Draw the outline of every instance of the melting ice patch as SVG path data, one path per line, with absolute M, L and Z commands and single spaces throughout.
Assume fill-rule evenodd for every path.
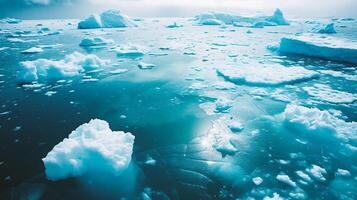
M 95 119 L 80 126 L 76 129 L 66 138 L 52 149 L 43 160 L 45 167 L 45 172 L 48 179 L 54 181 L 74 177 L 81 176 L 89 172 L 101 173 L 103 172 L 112 174 L 116 176 L 120 175 L 128 166 L 131 160 L 133 145 L 135 137 L 130 133 L 125 133 L 121 131 L 112 131 L 106 121 Z
M 20 62 L 20 69 L 17 75 L 18 82 L 23 83 L 29 83 L 34 81 L 53 80 L 58 80 L 63 78 L 75 76 L 84 71 L 93 69 L 105 66 L 108 62 L 107 60 L 103 60 L 96 56 L 92 54 L 86 55 L 76 52 L 73 53 L 67 56 L 64 59 L 59 61 L 46 59 L 40 59 L 33 61 L 26 61 Z
M 330 87 L 326 85 L 320 84 L 314 84 L 312 87 L 310 86 L 303 87 L 303 91 L 304 89 L 309 95 L 318 100 L 324 101 L 332 103 L 353 103 L 357 98 L 356 94 L 335 90 Z
M 281 53 L 294 54 L 300 55 L 320 58 L 324 59 L 344 62 L 357 63 L 357 41 L 351 40 L 330 36 L 323 36 L 316 34 L 303 34 L 301 35 L 289 36 L 281 38 L 279 50 Z
M 116 10 L 109 10 L 102 13 L 98 16 L 99 15 L 91 15 L 78 23 L 78 28 L 81 29 L 86 29 L 105 28 L 116 28 L 125 27 L 136 26 L 136 24 L 127 16 Z
M 217 69 L 217 75 L 221 76 L 227 80 L 237 84 L 243 84 L 261 86 L 273 86 L 289 84 L 305 81 L 318 77 L 318 73 L 301 67 L 285 67 L 281 65 L 275 64 L 265 64 L 267 65 L 247 66 L 242 66 L 234 68 L 230 67 L 223 68 Z
M 139 48 L 140 47 L 128 45 L 122 45 L 124 46 L 117 47 L 115 50 L 118 57 L 128 57 L 135 58 L 144 56 L 144 51 Z

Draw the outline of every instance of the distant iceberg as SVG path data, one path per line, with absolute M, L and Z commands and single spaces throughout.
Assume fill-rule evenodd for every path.
M 330 23 L 322 26 L 318 26 L 314 28 L 313 28 L 312 32 L 320 33 L 325 34 L 332 34 L 337 33 L 335 29 L 334 23 Z
M 1 22 L 5 22 L 9 24 L 17 24 L 23 21 L 21 19 L 11 18 L 8 17 L 0 20 Z
M 115 10 L 109 10 L 104 12 L 99 15 L 91 15 L 78 23 L 78 28 L 81 29 L 86 29 L 105 28 L 114 28 L 127 27 L 136 26 L 136 25 L 128 16 L 124 15 L 119 11 Z
M 101 59 L 95 55 L 86 55 L 76 52 L 66 56 L 64 60 L 59 60 L 59 61 L 44 59 L 40 59 L 33 61 L 26 61 L 20 62 L 20 70 L 17 75 L 17 81 L 20 83 L 29 83 L 34 81 L 53 80 L 57 80 L 62 79 L 68 77 L 72 77 L 77 75 L 83 71 L 87 70 L 91 70 L 105 65 L 109 62 Z
M 89 37 L 87 38 L 82 39 L 79 45 L 79 46 L 86 47 L 92 46 L 105 45 L 110 43 L 114 43 L 114 41 L 112 40 L 105 39 L 101 37 L 98 37 L 90 38 Z
M 194 20 L 200 25 L 220 25 L 225 24 L 239 26 L 247 26 L 255 28 L 261 28 L 265 26 L 290 25 L 289 24 L 289 22 L 285 19 L 281 10 L 277 9 L 272 16 L 267 16 L 247 17 L 229 13 L 211 12 L 203 13 L 194 17 Z
M 66 138 L 52 149 L 43 160 L 45 167 L 45 172 L 48 179 L 53 181 L 85 175 L 87 173 L 109 173 L 115 176 L 120 175 L 128 166 L 130 162 L 133 149 L 133 145 L 135 137 L 130 133 L 125 133 L 121 131 L 112 131 L 106 121 L 94 119 L 87 123 L 83 124 L 76 129 Z
M 217 74 L 227 80 L 237 84 L 241 84 L 259 86 L 275 86 L 295 83 L 309 80 L 318 77 L 318 73 L 314 71 L 308 70 L 302 67 L 285 67 L 281 65 L 277 64 L 265 64 L 267 65 L 249 66 L 240 66 L 235 68 L 229 67 L 217 69 Z
M 300 55 L 320 58 L 328 60 L 332 60 L 336 61 L 347 62 L 357 64 L 357 41 L 349 40 L 336 37 L 316 34 L 311 33 L 307 34 L 283 37 L 280 42 L 279 50 L 281 53 L 294 54 Z

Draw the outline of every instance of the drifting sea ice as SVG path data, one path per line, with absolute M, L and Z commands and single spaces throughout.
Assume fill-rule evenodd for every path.
M 320 110 L 317 108 L 311 108 L 290 104 L 288 104 L 282 114 L 284 120 L 287 125 L 293 128 L 295 128 L 306 134 L 314 134 L 319 135 L 322 137 L 328 137 L 335 136 L 344 140 L 347 141 L 350 139 L 356 138 L 355 134 L 357 131 L 357 122 L 347 122 L 334 116 L 328 112 Z
M 135 137 L 130 133 L 125 133 L 121 131 L 112 131 L 106 121 L 95 119 L 80 126 L 76 129 L 66 138 L 52 149 L 43 160 L 45 167 L 45 172 L 48 179 L 53 181 L 85 175 L 87 173 L 110 173 L 116 176 L 120 175 L 128 166 L 131 160 L 134 140 Z
M 82 39 L 79 45 L 80 46 L 86 47 L 90 46 L 105 45 L 112 43 L 114 43 L 114 41 L 112 40 L 105 39 L 101 37 L 96 37 L 92 38 L 86 38 Z
M 247 17 L 228 13 L 212 12 L 203 13 L 194 17 L 194 20 L 200 25 L 220 25 L 225 24 L 238 26 L 242 26 L 257 27 L 261 28 L 265 26 L 290 25 L 284 17 L 283 14 L 280 9 L 277 9 L 272 16 L 267 16 Z
M 136 24 L 127 16 L 116 10 L 108 10 L 100 14 L 100 16 L 96 15 L 91 15 L 87 18 L 83 20 L 78 23 L 78 28 L 81 29 L 85 29 L 106 28 L 114 28 L 127 27 L 136 26 Z
M 294 54 L 319 58 L 330 60 L 345 62 L 348 62 L 356 64 L 357 62 L 357 43 L 356 41 L 344 39 L 336 37 L 328 36 L 322 36 L 318 34 L 314 34 L 306 34 L 291 36 L 283 37 L 280 42 L 279 50 L 281 53 Z
M 123 46 L 118 47 L 115 49 L 117 56 L 122 57 L 128 57 L 135 58 L 144 56 L 144 51 L 139 48 L 135 46 L 127 46 L 123 45 Z
M 17 79 L 19 83 L 29 83 L 34 81 L 53 80 L 58 80 L 63 78 L 75 76 L 84 71 L 93 69 L 105 66 L 108 62 L 107 60 L 103 60 L 93 54 L 85 55 L 78 52 L 73 53 L 68 55 L 62 60 L 57 61 L 53 60 L 44 59 L 40 59 L 33 61 L 26 61 L 20 62 L 20 69 L 17 75 Z
M 303 90 L 307 92 L 309 95 L 318 100 L 324 101 L 332 103 L 353 103 L 357 98 L 356 94 L 335 90 L 330 87 L 326 85 L 320 84 L 314 84 L 313 86 L 309 86 L 303 87 Z
M 33 47 L 31 48 L 30 48 L 21 52 L 23 54 L 30 54 L 39 53 L 43 52 L 43 49 L 38 47 Z
M 217 74 L 227 80 L 237 84 L 242 84 L 260 86 L 273 86 L 289 84 L 305 81 L 318 77 L 318 73 L 301 67 L 285 67 L 281 65 L 277 64 L 270 64 L 260 65 L 255 66 L 240 66 L 235 68 L 229 67 L 217 69 Z

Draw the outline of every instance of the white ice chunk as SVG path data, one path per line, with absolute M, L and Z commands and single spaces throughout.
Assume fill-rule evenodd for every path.
M 120 46 L 115 49 L 117 56 L 122 57 L 131 57 L 133 58 L 140 57 L 144 56 L 144 52 L 139 48 L 135 46 Z
M 337 169 L 336 175 L 337 174 L 341 176 L 350 176 L 351 175 L 349 171 L 347 170 L 341 169 Z
M 335 90 L 330 87 L 326 85 L 320 84 L 314 84 L 313 86 L 309 86 L 303 87 L 303 91 L 304 90 L 311 96 L 317 99 L 318 100 L 324 101 L 332 103 L 352 103 L 357 99 L 357 95 L 356 94 Z
M 97 37 L 91 38 L 90 37 L 82 39 L 79 45 L 80 46 L 88 47 L 89 46 L 106 45 L 114 42 L 112 41 L 114 40 L 111 40 L 105 39 L 101 37 Z
M 312 180 L 311 179 L 309 175 L 304 172 L 300 170 L 295 172 L 297 173 L 296 174 L 303 179 L 303 180 L 308 182 Z
M 316 34 L 304 34 L 298 35 L 285 37 L 281 38 L 279 50 L 281 53 L 294 54 L 313 57 L 329 60 L 339 61 L 344 62 L 357 63 L 357 41 L 351 40 L 330 36 L 323 36 Z
M 260 177 L 256 177 L 252 178 L 253 183 L 256 185 L 260 185 L 263 181 L 264 180 Z
M 156 65 L 148 63 L 143 62 L 139 62 L 138 67 L 141 69 L 151 69 L 155 67 L 156 67 Z
M 322 175 L 327 173 L 325 169 L 317 165 L 312 165 L 312 168 L 308 169 L 308 171 L 313 177 L 322 182 L 327 180 L 326 179 L 326 178 Z
M 134 140 L 135 137 L 130 133 L 125 133 L 121 131 L 112 131 L 106 121 L 95 119 L 80 126 L 76 129 L 66 138 L 52 149 L 43 160 L 45 167 L 45 172 L 48 179 L 53 181 L 85 175 L 87 173 L 96 173 L 99 175 L 104 172 L 106 173 L 110 173 L 116 176 L 120 175 L 128 166 L 131 160 Z
M 265 200 L 283 200 L 283 198 L 281 198 L 279 194 L 275 192 L 274 194 L 273 192 L 273 197 L 266 196 L 262 199 Z
M 39 53 L 43 52 L 43 49 L 39 47 L 33 47 L 31 48 L 30 48 L 21 52 L 23 54 L 30 54 Z
M 290 84 L 309 80 L 318 77 L 318 73 L 301 67 L 285 67 L 281 65 L 277 64 L 264 64 L 266 65 L 248 66 L 242 66 L 234 68 L 230 67 L 230 68 L 226 67 L 226 68 L 217 69 L 217 74 L 223 77 L 227 80 L 237 84 L 243 84 L 261 86 L 270 86 Z
M 355 134 L 353 134 L 357 132 L 357 122 L 347 122 L 334 116 L 328 112 L 320 110 L 316 108 L 311 108 L 290 104 L 288 104 L 282 114 L 286 124 L 290 126 L 295 127 L 300 130 L 307 134 L 312 133 L 321 134 L 321 136 L 331 135 L 335 135 L 343 139 L 356 138 Z
M 280 174 L 276 176 L 276 179 L 280 181 L 293 187 L 296 187 L 296 183 L 295 182 L 291 180 L 289 176 L 284 174 Z
M 108 62 L 107 60 L 103 60 L 95 55 L 86 55 L 76 52 L 68 55 L 62 60 L 56 61 L 57 60 L 40 59 L 33 61 L 26 61 L 20 62 L 20 70 L 17 75 L 17 80 L 21 83 L 27 83 L 35 81 L 50 80 L 59 80 L 68 77 L 76 76 L 83 71 L 87 70 L 91 70 L 97 68 L 105 66 Z

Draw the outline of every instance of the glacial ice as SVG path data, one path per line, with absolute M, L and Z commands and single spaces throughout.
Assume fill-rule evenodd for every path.
M 18 82 L 23 83 L 29 83 L 34 81 L 53 80 L 57 80 L 68 77 L 76 76 L 83 71 L 90 70 L 101 67 L 105 66 L 108 62 L 107 60 L 103 60 L 95 55 L 85 55 L 78 52 L 71 53 L 73 54 L 66 55 L 64 59 L 59 61 L 44 59 L 40 59 L 33 61 L 26 61 L 20 62 L 20 69 L 17 75 Z
M 136 26 L 136 24 L 127 16 L 116 10 L 108 10 L 98 15 L 91 15 L 87 18 L 83 20 L 78 23 L 78 29 L 86 29 L 105 28 L 112 28 L 129 27 Z
M 355 65 L 357 62 L 357 42 L 353 40 L 344 39 L 336 37 L 330 36 L 323 36 L 316 34 L 311 33 L 309 34 L 304 34 L 292 36 L 283 37 L 280 42 L 279 52 L 289 54 L 294 54 L 313 57 L 337 61 L 354 63 Z
M 94 119 L 87 123 L 83 124 L 70 133 L 70 135 L 52 149 L 43 160 L 45 167 L 45 172 L 48 179 L 54 181 L 68 178 L 81 176 L 87 173 L 109 173 L 118 176 L 127 168 L 131 160 L 134 140 L 135 137 L 130 133 L 126 133 L 121 131 L 112 131 L 106 121 Z
M 194 20 L 200 25 L 220 25 L 224 24 L 238 26 L 245 26 L 252 27 L 261 28 L 265 26 L 290 25 L 284 17 L 283 14 L 280 9 L 277 9 L 272 16 L 267 16 L 247 17 L 234 14 L 218 12 L 211 12 L 203 13 L 194 17 Z
M 90 37 L 82 39 L 79 45 L 80 46 L 86 47 L 93 46 L 102 45 L 106 45 L 114 42 L 112 41 L 114 40 L 105 39 L 101 37 Z
M 318 77 L 318 73 L 301 67 L 285 67 L 281 65 L 277 64 L 268 64 L 262 65 L 260 64 L 256 66 L 241 66 L 234 68 L 230 67 L 222 68 L 217 69 L 217 75 L 221 76 L 227 80 L 237 84 L 243 84 L 259 86 L 273 86 L 289 84 L 305 81 Z
M 352 103 L 357 99 L 357 95 L 355 94 L 350 93 L 336 90 L 333 89 L 327 85 L 319 84 L 315 84 L 312 86 L 307 86 L 303 87 L 303 90 L 307 92 L 309 95 L 318 100 L 324 101 L 332 103 Z

